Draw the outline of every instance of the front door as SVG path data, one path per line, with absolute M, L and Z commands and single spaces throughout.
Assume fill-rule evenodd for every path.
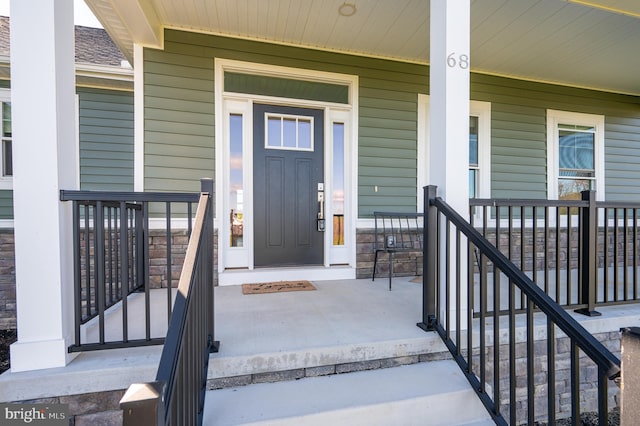
M 324 185 L 323 162 L 324 153 L 323 110 L 261 104 L 254 104 L 254 266 L 259 267 L 318 265 L 324 264 L 324 233 L 318 230 L 318 214 L 323 204 L 318 201 L 318 194 Z

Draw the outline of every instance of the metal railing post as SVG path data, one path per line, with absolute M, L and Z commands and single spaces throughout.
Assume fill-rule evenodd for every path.
M 577 313 L 583 314 L 589 316 L 600 316 L 601 314 L 595 310 L 595 305 L 597 301 L 597 269 L 598 265 L 597 258 L 597 217 L 596 194 L 592 189 L 591 191 L 582 191 L 581 195 L 583 201 L 588 201 L 588 205 L 582 208 L 580 229 L 582 233 L 580 240 L 582 245 L 580 249 L 580 258 L 581 277 L 580 288 L 580 303 L 587 306 L 576 310 Z
M 165 425 L 164 415 L 165 411 L 164 402 L 162 396 L 164 392 L 165 382 L 151 382 L 131 385 L 128 389 L 120 402 L 120 407 L 123 412 L 123 426 L 154 425 Z
M 436 196 L 437 192 L 437 186 L 430 185 L 424 187 L 424 207 L 423 248 L 423 300 L 422 321 L 416 325 L 426 331 L 432 331 L 436 329 L 437 316 L 436 315 L 436 299 L 437 273 L 437 255 L 438 251 L 437 242 L 437 226 L 438 214 L 437 209 L 432 203 Z
M 208 207 L 205 219 L 205 241 L 204 248 L 207 252 L 206 259 L 207 264 L 206 268 L 207 272 L 207 299 L 209 303 L 207 303 L 207 320 L 208 334 L 210 338 L 210 352 L 215 353 L 219 351 L 220 342 L 215 340 L 214 313 L 214 279 L 215 275 L 214 266 L 214 235 L 213 224 L 215 207 L 214 200 L 214 181 L 210 178 L 201 178 L 201 192 L 208 193 Z

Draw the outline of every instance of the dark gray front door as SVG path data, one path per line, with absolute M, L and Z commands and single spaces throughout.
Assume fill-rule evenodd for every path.
M 324 182 L 323 171 L 323 110 L 254 104 L 254 263 L 255 267 L 311 265 L 323 265 L 323 232 L 317 231 L 317 220 L 319 208 L 318 197 L 318 184 Z

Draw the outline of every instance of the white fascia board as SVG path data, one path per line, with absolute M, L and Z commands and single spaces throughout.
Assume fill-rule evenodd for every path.
M 95 65 L 82 63 L 84 64 L 75 64 L 76 76 L 79 76 L 97 78 L 107 80 L 116 80 L 120 81 L 133 82 L 134 78 L 134 72 L 132 68 L 125 68 L 113 66 Z

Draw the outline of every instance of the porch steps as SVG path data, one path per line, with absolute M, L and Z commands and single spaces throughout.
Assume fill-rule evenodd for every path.
M 210 425 L 355 425 L 489 425 L 494 423 L 453 360 L 442 360 L 388 368 L 270 383 L 254 384 L 246 386 L 207 391 L 203 424 Z

